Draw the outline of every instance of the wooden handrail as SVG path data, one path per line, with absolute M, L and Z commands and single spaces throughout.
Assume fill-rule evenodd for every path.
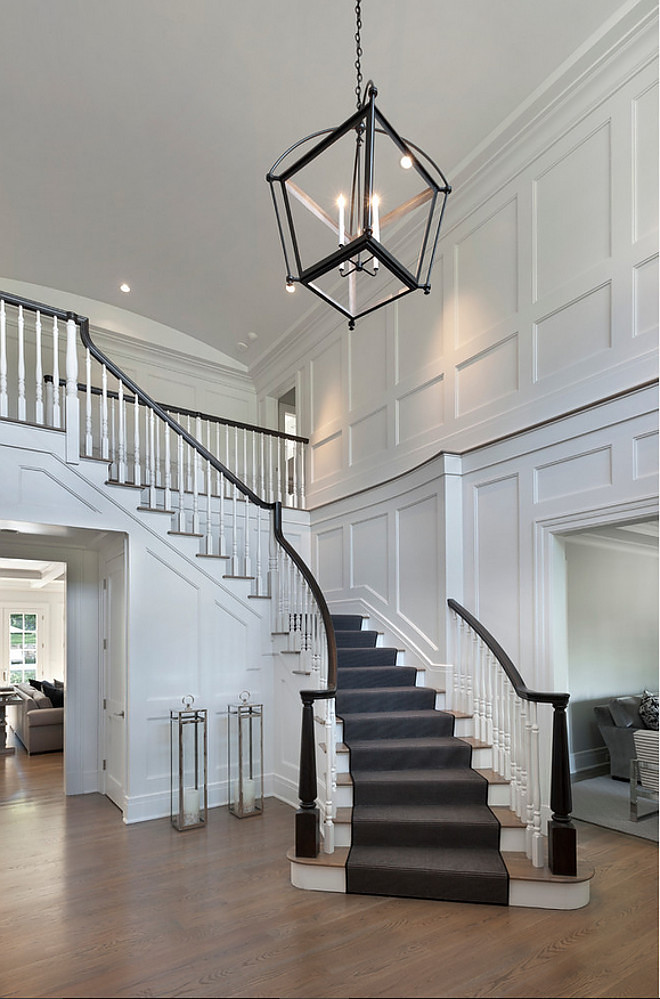
M 466 623 L 482 640 L 504 671 L 518 696 L 525 701 L 551 704 L 554 710 L 553 721 L 550 803 L 553 815 L 548 825 L 548 862 L 551 872 L 556 875 L 573 876 L 577 875 L 577 834 L 571 820 L 572 802 L 566 709 L 571 695 L 567 693 L 543 692 L 528 688 L 511 659 L 492 635 L 479 620 L 455 600 L 450 598 L 447 602 L 450 609 Z
M 282 528 L 282 505 L 280 501 L 270 502 L 262 499 L 170 415 L 168 409 L 156 402 L 98 348 L 91 338 L 88 318 L 69 311 L 62 310 L 0 291 L 0 298 L 8 304 L 77 324 L 83 347 L 138 399 L 215 470 L 231 483 L 251 502 L 271 514 L 275 539 L 297 568 L 307 584 L 318 607 L 325 631 L 327 651 L 327 681 L 324 689 L 302 691 L 303 717 L 301 740 L 301 760 L 299 792 L 301 805 L 296 817 L 296 841 L 298 855 L 311 855 L 298 851 L 298 843 L 302 852 L 309 840 L 310 825 L 316 824 L 315 838 L 318 852 L 319 828 L 319 815 L 314 803 L 317 795 L 315 748 L 313 736 L 313 713 L 311 741 L 309 735 L 309 721 L 311 706 L 315 700 L 333 698 L 336 692 L 337 672 L 336 641 L 331 617 L 327 603 L 318 583 L 307 564 L 285 537 Z M 176 409 L 172 411 L 187 415 L 188 411 Z M 275 436 L 289 436 L 272 431 Z

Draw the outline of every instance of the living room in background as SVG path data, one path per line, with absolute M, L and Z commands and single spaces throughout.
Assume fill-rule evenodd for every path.
M 65 661 L 65 564 L 21 559 L 0 559 L 0 674 L 4 685 L 44 679 L 64 681 Z

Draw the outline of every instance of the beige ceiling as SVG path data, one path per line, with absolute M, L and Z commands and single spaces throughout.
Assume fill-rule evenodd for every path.
M 354 109 L 354 0 L 0 0 L 0 210 L 1 214 L 0 275 L 114 304 L 183 331 L 250 365 L 310 307 L 310 293 L 283 294 L 284 269 L 264 174 L 284 149 L 309 132 L 338 124 Z M 396 128 L 428 151 L 454 183 L 454 174 L 484 140 L 614 15 L 630 14 L 635 0 L 363 0 L 363 73 L 379 86 L 379 105 Z M 117 290 L 123 280 L 133 287 L 129 297 Z M 243 354 L 236 345 L 240 340 L 251 345 Z

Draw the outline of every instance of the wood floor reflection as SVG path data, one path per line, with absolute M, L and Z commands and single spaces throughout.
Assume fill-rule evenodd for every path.
M 211 810 L 207 829 L 178 833 L 166 819 L 126 827 L 117 808 L 98 793 L 66 799 L 62 792 L 61 753 L 30 758 L 20 751 L 0 761 L 0 895 L 2 899 L 0 993 L 4 997 L 327 997 L 658 997 L 658 845 L 578 822 L 581 857 L 596 867 L 591 904 L 580 911 L 562 912 L 303 892 L 290 886 L 285 854 L 292 835 L 292 809 L 268 798 L 263 817 L 238 821 L 222 807 Z

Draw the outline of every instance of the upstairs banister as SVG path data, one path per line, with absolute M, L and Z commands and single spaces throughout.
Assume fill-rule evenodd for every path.
M 575 828 L 571 821 L 572 804 L 566 710 L 571 695 L 565 693 L 536 691 L 527 687 L 513 662 L 497 641 L 481 622 L 453 598 L 447 601 L 450 610 L 472 631 L 474 637 L 479 639 L 502 670 L 516 695 L 522 701 L 532 705 L 535 713 L 537 704 L 550 704 L 553 708 L 553 726 L 550 801 L 553 816 L 548 824 L 548 862 L 551 872 L 556 875 L 573 876 L 577 875 L 577 840 Z M 535 824 L 537 841 L 540 815 L 540 788 L 536 787 L 532 796 L 538 799 L 536 803 L 530 799 L 526 806 L 531 823 Z M 538 768 L 538 744 L 531 759 L 531 765 Z M 541 859 L 536 848 L 534 861 L 538 867 Z M 523 746 L 520 754 L 524 757 L 527 747 Z M 537 728 L 535 714 L 532 729 Z M 538 771 L 534 782 L 538 785 Z M 487 711 L 493 710 L 489 703 Z
M 307 855 L 309 840 L 319 842 L 319 815 L 315 803 L 317 796 L 313 704 L 316 699 L 331 703 L 336 690 L 336 645 L 331 616 L 321 589 L 307 564 L 285 537 L 282 528 L 282 501 L 264 499 L 173 417 L 173 412 L 195 420 L 198 428 L 202 419 L 209 421 L 202 413 L 157 403 L 98 348 L 90 336 L 88 318 L 14 295 L 0 293 L 0 416 L 9 420 L 6 401 L 8 377 L 5 304 L 18 309 L 18 359 L 17 368 L 18 422 L 26 423 L 25 400 L 24 312 L 35 314 L 35 407 L 41 406 L 40 387 L 42 380 L 51 391 L 54 413 L 59 411 L 59 391 L 52 392 L 54 386 L 60 387 L 59 346 L 57 320 L 66 322 L 66 411 L 67 461 L 79 462 L 80 458 L 80 408 L 78 391 L 85 391 L 89 404 L 93 391 L 90 379 L 90 356 L 101 365 L 103 384 L 97 391 L 105 403 L 108 398 L 118 402 L 119 440 L 117 481 L 124 484 L 127 459 L 123 408 L 132 403 L 138 412 L 139 402 L 150 415 L 150 436 L 145 436 L 147 481 L 138 475 L 138 443 L 136 422 L 136 473 L 133 485 L 149 485 L 150 494 L 155 492 L 158 439 L 154 450 L 154 417 L 178 438 L 178 456 L 179 492 L 183 496 L 183 443 L 196 458 L 187 467 L 193 481 L 193 526 L 199 517 L 198 505 L 197 467 L 206 469 L 207 526 L 210 522 L 211 492 L 210 469 L 233 486 L 233 524 L 236 528 L 236 492 L 260 510 L 268 511 L 272 520 L 272 534 L 278 546 L 298 572 L 313 602 L 325 636 L 326 670 L 318 689 L 302 691 L 303 717 L 301 744 L 300 790 L 301 805 L 296 818 L 296 848 L 298 855 Z M 41 317 L 52 318 L 52 374 L 44 376 L 41 364 Z M 78 363 L 75 347 L 76 328 L 86 352 L 87 385 L 78 386 Z M 301 622 L 310 616 L 309 596 L 304 596 L 288 617 Z M 108 460 L 107 411 L 103 408 L 101 459 Z M 246 424 L 211 417 L 210 421 L 248 431 L 262 431 Z M 306 439 L 273 431 L 263 433 L 286 442 L 306 443 Z M 169 436 L 165 436 L 165 475 L 169 474 Z M 118 381 L 118 392 L 114 393 L 107 385 L 108 372 Z M 250 561 L 247 553 L 249 541 L 247 513 L 245 519 L 245 562 Z M 332 833 L 332 818 L 326 806 L 326 833 Z M 85 446 L 91 445 L 91 428 L 86 427 Z M 222 496 L 215 496 L 220 502 L 220 517 L 224 509 Z M 44 423 L 37 407 L 37 426 Z M 59 415 L 51 426 L 60 427 Z M 114 454 L 114 415 L 112 430 Z M 150 508 L 155 508 L 150 495 Z M 171 488 L 166 484 L 166 496 Z M 186 533 L 180 526 L 178 533 Z

